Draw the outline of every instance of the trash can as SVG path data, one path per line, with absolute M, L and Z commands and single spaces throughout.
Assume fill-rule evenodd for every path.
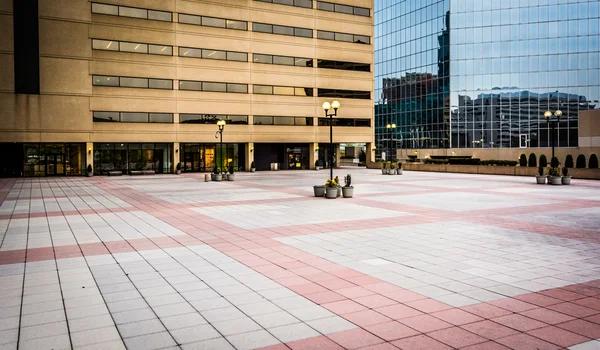
M 277 170 L 278 170 L 278 163 L 271 163 L 271 169 L 272 171 Z
M 210 174 L 205 174 L 205 182 L 209 182 L 211 181 L 211 177 Z

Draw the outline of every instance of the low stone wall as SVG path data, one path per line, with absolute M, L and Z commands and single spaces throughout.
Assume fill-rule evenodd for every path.
M 538 174 L 538 167 L 502 166 L 461 165 L 437 164 L 407 163 L 403 163 L 403 169 L 410 171 L 444 172 L 455 173 L 468 173 L 475 174 L 498 175 L 529 176 L 534 176 Z M 574 178 L 583 179 L 596 179 L 600 180 L 600 169 L 581 169 L 573 168 L 569 170 L 569 175 Z M 369 166 L 369 168 L 377 168 L 373 167 Z

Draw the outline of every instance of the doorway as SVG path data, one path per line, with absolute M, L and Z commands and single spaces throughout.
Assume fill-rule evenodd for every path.
M 520 142 L 519 147 L 522 148 L 527 148 L 528 146 L 529 141 L 528 136 L 527 134 L 520 134 Z
M 46 154 L 45 158 L 46 176 L 65 175 L 65 158 L 64 154 Z

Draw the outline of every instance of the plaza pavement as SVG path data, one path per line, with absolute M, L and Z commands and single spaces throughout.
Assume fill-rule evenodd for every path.
M 236 182 L 205 183 L 203 174 L 125 177 L 0 179 L 0 349 L 294 349 L 559 349 L 600 350 L 600 228 L 600 181 L 573 180 L 571 186 L 535 185 L 535 178 L 406 172 L 401 176 L 382 176 L 378 170 L 336 169 L 336 175 L 352 174 L 355 198 L 330 200 L 312 197 L 312 185 L 325 183 L 328 171 L 236 173 Z

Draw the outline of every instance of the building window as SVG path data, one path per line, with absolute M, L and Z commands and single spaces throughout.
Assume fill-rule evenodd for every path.
M 234 20 L 204 16 L 184 14 L 178 14 L 178 22 L 180 23 L 196 25 L 230 29 L 239 30 L 247 30 L 247 21 L 242 21 Z
M 301 117 L 279 116 L 254 116 L 254 125 L 277 125 L 300 126 L 313 126 L 313 117 Z
M 204 49 L 184 47 L 179 47 L 179 57 L 188 57 L 210 59 L 235 61 L 244 62 L 248 62 L 248 54 L 240 52 L 224 51 L 208 49 Z
M 317 9 L 326 11 L 342 13 L 361 16 L 370 17 L 370 9 L 368 8 L 359 7 L 347 5 L 333 3 L 321 1 L 317 1 Z
M 312 8 L 312 0 L 255 0 L 257 1 L 269 3 L 286 5 L 291 6 L 307 8 Z
M 256 94 L 281 95 L 296 96 L 313 96 L 314 88 L 294 87 L 279 86 L 261 85 L 253 85 L 253 93 Z
M 219 82 L 211 82 L 189 81 L 179 81 L 179 90 L 199 91 L 212 92 L 219 92 L 242 93 L 248 93 L 248 85 L 246 84 L 229 83 Z
M 95 50 L 116 51 L 138 53 L 145 54 L 164 55 L 171 56 L 173 51 L 173 47 L 166 45 L 159 45 L 142 43 L 118 41 L 111 40 L 97 39 L 92 39 L 92 48 Z
M 104 175 L 111 171 L 120 171 L 125 174 L 135 171 L 144 170 L 153 170 L 157 173 L 171 173 L 171 160 L 172 144 L 160 143 L 155 144 L 139 143 L 94 143 L 94 173 Z
M 313 37 L 313 33 L 312 29 L 301 28 L 277 25 L 258 23 L 253 23 L 252 28 L 254 32 L 270 33 L 275 34 L 303 37 L 311 38 Z
M 115 112 L 97 111 L 93 111 L 93 122 L 120 122 L 143 123 L 173 123 L 173 114 L 171 113 L 126 112 Z
M 153 10 L 138 8 L 122 6 L 97 3 L 92 3 L 92 13 L 126 17 L 144 19 L 162 21 L 168 22 L 172 22 L 172 13 L 164 11 Z
M 357 71 L 370 72 L 371 68 L 371 65 L 366 63 L 358 63 L 338 61 L 326 60 L 318 60 L 317 62 L 318 68 L 324 68 L 333 69 L 346 70 Z
M 317 33 L 317 38 L 327 40 L 341 41 L 346 42 L 350 42 L 364 44 L 370 44 L 370 37 L 368 36 L 352 34 L 334 32 L 318 30 Z
M 371 119 L 347 118 L 333 118 L 333 126 L 361 127 L 371 127 Z M 329 126 L 331 118 L 318 118 L 318 126 Z
M 355 99 L 370 99 L 371 97 L 369 91 L 358 91 L 348 90 L 332 89 L 318 88 L 318 97 L 346 98 Z
M 179 122 L 187 124 L 216 124 L 218 120 L 225 120 L 229 124 L 235 124 L 248 125 L 248 115 L 230 115 L 208 114 L 179 114 Z
M 105 86 L 120 87 L 141 88 L 160 89 L 173 90 L 172 81 L 173 80 L 167 79 L 144 78 L 109 76 L 93 75 L 92 80 L 94 86 Z

